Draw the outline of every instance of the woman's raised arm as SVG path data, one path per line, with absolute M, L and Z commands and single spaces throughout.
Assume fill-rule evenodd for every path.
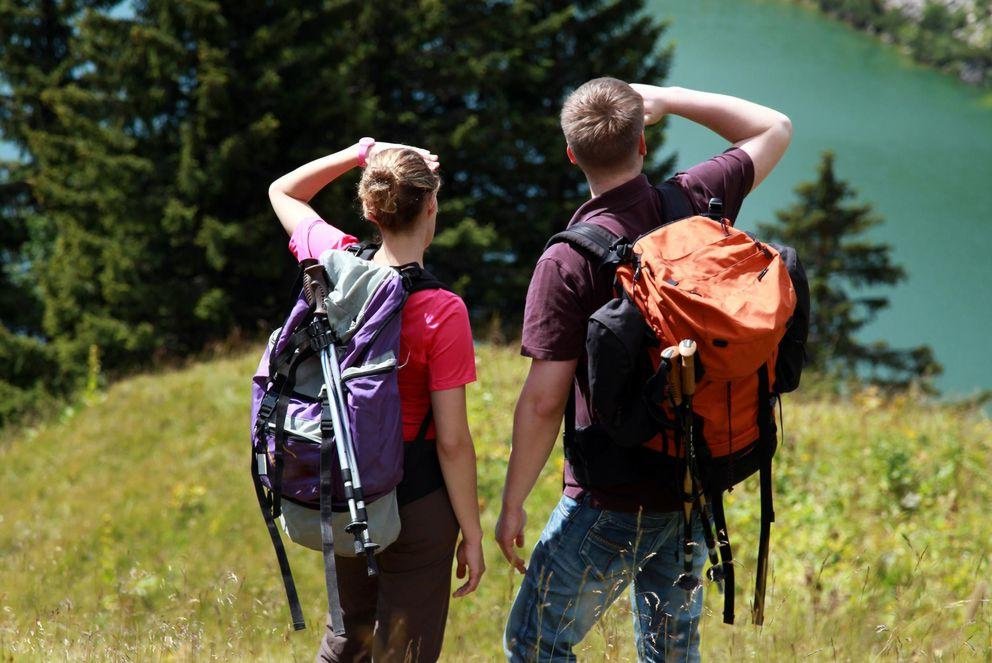
M 302 222 L 319 216 L 309 204 L 311 199 L 324 187 L 352 168 L 360 165 L 359 157 L 362 147 L 360 143 L 356 143 L 339 151 L 307 163 L 275 180 L 269 187 L 268 192 L 272 207 L 288 235 L 292 235 L 297 225 Z M 426 150 L 394 143 L 374 142 L 367 150 L 366 158 L 371 157 L 375 152 L 392 148 L 409 148 L 421 153 L 432 169 L 438 168 L 438 157 Z

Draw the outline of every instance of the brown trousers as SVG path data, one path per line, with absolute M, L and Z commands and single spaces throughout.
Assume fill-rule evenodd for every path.
M 400 507 L 401 529 L 398 539 L 376 557 L 380 570 L 377 577 L 368 578 L 365 557 L 335 557 L 346 633 L 344 637 L 335 636 L 329 623 L 316 658 L 318 662 L 345 663 L 364 661 L 416 663 L 436 661 L 440 654 L 445 628 L 451 589 L 451 568 L 457 539 L 458 527 L 446 490 L 442 488 Z

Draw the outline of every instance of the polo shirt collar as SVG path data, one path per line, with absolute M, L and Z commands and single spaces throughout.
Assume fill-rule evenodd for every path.
M 642 173 L 628 181 L 601 194 L 583 203 L 576 211 L 569 223 L 571 225 L 604 214 L 614 214 L 638 203 L 651 186 L 646 175 Z

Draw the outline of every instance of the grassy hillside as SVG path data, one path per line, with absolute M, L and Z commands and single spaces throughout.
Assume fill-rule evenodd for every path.
M 247 384 L 257 358 L 253 354 L 196 365 L 190 369 L 135 378 L 114 386 L 102 398 L 37 429 L 8 431 L 0 442 L 0 661 L 105 660 L 311 660 L 322 627 L 324 602 L 319 554 L 299 548 L 290 551 L 310 629 L 292 633 L 273 554 L 249 482 L 247 443 Z M 747 623 L 758 527 L 756 486 L 748 482 L 732 495 L 727 512 L 739 562 L 738 626 L 720 624 L 721 596 L 709 591 L 703 630 L 703 654 L 770 661 L 958 658 L 992 659 L 992 592 L 988 583 L 992 493 L 992 424 L 981 415 L 864 395 L 845 401 L 789 397 L 785 410 L 786 444 L 777 456 L 777 522 L 773 529 L 770 585 L 765 626 L 760 630 Z M 527 364 L 511 349 L 483 347 L 479 351 L 480 382 L 469 390 L 472 425 L 478 447 L 484 526 L 491 534 L 498 509 L 514 400 Z M 487 540 L 488 573 L 478 594 L 453 602 L 444 656 L 446 661 L 488 661 L 500 658 L 500 631 L 518 581 Z M 583 660 L 633 661 L 629 610 L 623 600 L 583 645 Z M 529 503 L 528 546 L 532 545 L 560 489 L 560 454 L 555 455 Z

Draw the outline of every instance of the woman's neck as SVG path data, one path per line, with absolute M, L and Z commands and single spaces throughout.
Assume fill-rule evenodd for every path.
M 419 236 L 407 235 L 392 235 L 388 236 L 384 235 L 382 245 L 373 258 L 373 263 L 390 266 L 398 266 L 411 263 L 416 263 L 422 266 L 424 251 L 423 241 Z

